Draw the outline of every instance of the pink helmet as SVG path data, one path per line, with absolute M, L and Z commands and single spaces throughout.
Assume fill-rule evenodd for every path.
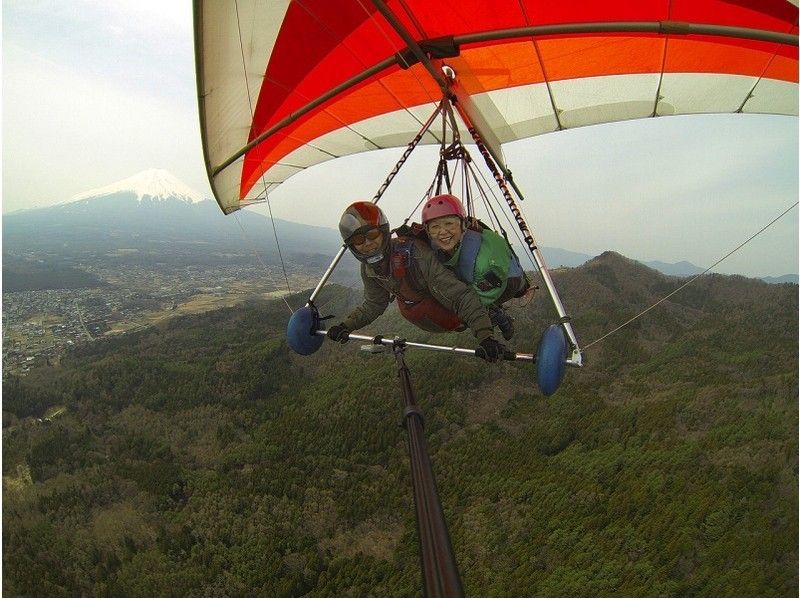
M 422 223 L 425 224 L 439 217 L 456 215 L 463 219 L 466 218 L 466 212 L 460 200 L 452 194 L 442 194 L 430 198 L 425 204 L 422 210 Z

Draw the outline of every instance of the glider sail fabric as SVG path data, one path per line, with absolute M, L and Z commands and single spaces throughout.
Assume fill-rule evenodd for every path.
M 214 194 L 225 214 L 265 197 L 268 192 L 300 170 L 335 157 L 374 149 L 405 146 L 418 132 L 443 96 L 442 79 L 435 76 L 445 64 L 453 69 L 460 88 L 501 143 L 560 130 L 613 121 L 681 114 L 722 113 L 798 114 L 798 7 L 787 0 L 614 0 L 559 3 L 546 0 L 240 0 L 229 2 L 195 0 L 194 13 L 198 94 L 205 159 Z M 439 142 L 431 129 L 422 143 Z

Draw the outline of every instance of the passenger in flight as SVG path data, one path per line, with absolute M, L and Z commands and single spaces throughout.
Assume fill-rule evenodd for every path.
M 507 314 L 502 304 L 510 299 L 522 296 L 529 289 L 529 283 L 516 256 L 505 238 L 476 221 L 469 223 L 462 202 L 452 194 L 436 195 L 425 202 L 422 212 L 422 221 L 435 253 L 442 263 L 462 281 L 470 285 L 487 309 L 493 325 L 498 327 L 505 340 L 510 340 L 514 333 L 513 319 Z

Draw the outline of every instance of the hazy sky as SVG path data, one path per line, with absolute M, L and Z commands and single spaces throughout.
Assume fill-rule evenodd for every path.
M 191 4 L 188 0 L 2 0 L 3 212 L 62 202 L 83 191 L 105 185 L 148 168 L 165 168 L 201 192 L 211 195 L 203 164 L 196 102 Z M 794 203 L 798 196 L 798 121 L 796 117 L 719 115 L 702 117 L 665 117 L 560 132 L 505 146 L 506 159 L 527 199 L 521 206 L 539 244 L 594 254 L 610 248 L 638 260 L 687 261 L 706 268 Z M 335 228 L 341 210 L 354 199 L 371 198 L 403 150 L 356 155 L 313 167 L 289 180 L 270 196 L 276 217 Z M 717 268 L 718 272 L 758 276 L 798 273 L 798 208 Z M 429 148 L 416 152 L 381 203 L 394 223 L 405 217 L 420 198 L 432 177 L 437 155 Z

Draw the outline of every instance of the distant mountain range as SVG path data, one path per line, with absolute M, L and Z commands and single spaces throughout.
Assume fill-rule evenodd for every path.
M 41 251 L 73 255 L 89 252 L 109 252 L 122 249 L 131 249 L 152 255 L 189 254 L 214 261 L 251 256 L 254 249 L 271 259 L 276 252 L 272 221 L 252 211 L 243 210 L 232 216 L 224 216 L 215 201 L 205 198 L 164 170 L 148 170 L 112 185 L 80 194 L 70 201 L 50 207 L 14 212 L 3 216 L 3 251 Z M 276 219 L 274 224 L 285 256 L 290 258 L 294 255 L 333 254 L 340 244 L 338 233 L 331 229 L 310 226 Z
M 111 253 L 126 250 L 128 259 L 150 259 L 154 260 L 187 259 L 210 262 L 252 260 L 254 251 L 271 261 L 278 258 L 272 221 L 267 217 L 245 209 L 227 217 L 223 214 L 214 200 L 205 198 L 165 170 L 151 169 L 107 186 L 78 194 L 66 202 L 50 207 L 14 212 L 3 216 L 3 251 L 14 253 L 38 252 L 58 256 L 77 256 L 88 253 Z M 324 264 L 340 245 L 339 233 L 333 228 L 315 227 L 275 218 L 274 228 L 277 232 L 283 257 L 292 262 Z M 542 247 L 545 262 L 552 268 L 580 266 L 594 256 L 558 248 Z M 700 273 L 704 269 L 685 261 L 674 264 L 654 261 L 643 264 L 665 274 L 683 277 Z M 780 277 L 768 277 L 763 279 L 770 283 L 799 282 L 796 274 Z

